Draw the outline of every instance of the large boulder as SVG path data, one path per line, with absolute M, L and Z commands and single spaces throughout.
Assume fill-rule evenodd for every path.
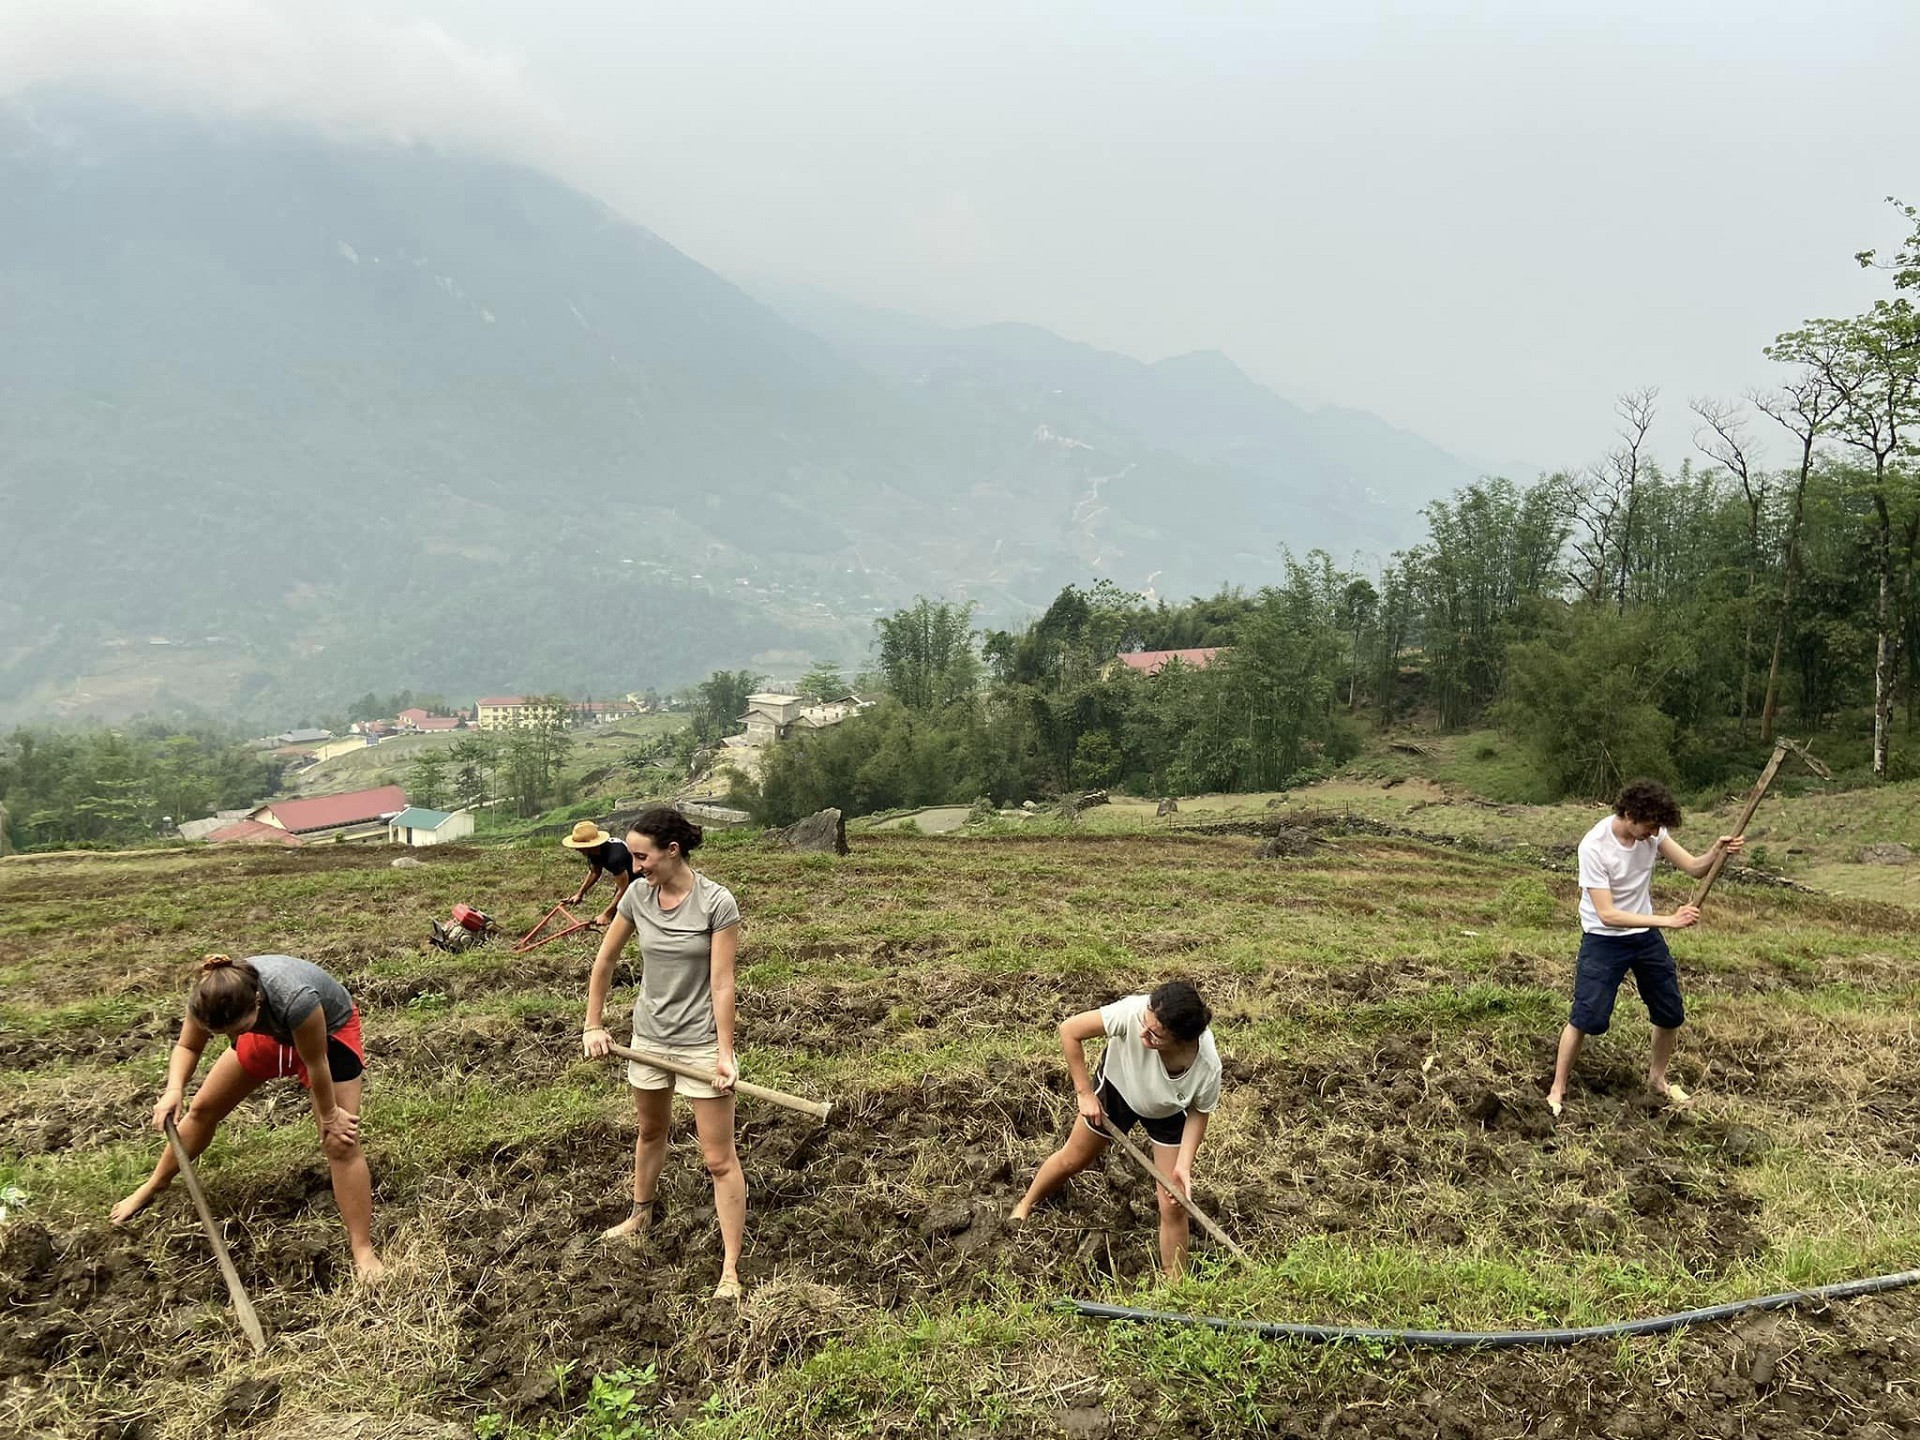
M 829 807 L 786 827 L 768 832 L 767 840 L 784 848 L 800 852 L 849 854 L 845 823 L 841 810 Z
M 1908 846 L 1898 842 L 1876 842 L 1858 851 L 1857 861 L 1862 864 L 1896 866 L 1908 864 L 1912 858 L 1912 852 Z

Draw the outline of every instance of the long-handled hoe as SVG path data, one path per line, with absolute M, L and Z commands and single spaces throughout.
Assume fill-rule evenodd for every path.
M 228 1289 L 242 1328 L 251 1342 L 256 1354 L 264 1354 L 267 1348 L 265 1333 L 230 1256 L 196 1175 L 190 1157 L 170 1116 L 165 1121 L 166 1134 Z
M 1806 746 L 1783 737 L 1778 740 L 1771 757 L 1748 796 L 1731 833 L 1742 836 L 1781 765 L 1789 753 L 1795 755 L 1822 779 L 1832 780 L 1831 770 L 1811 755 Z M 1690 902 L 1695 908 L 1703 905 L 1717 880 L 1727 857 L 1724 851 L 1716 855 L 1708 872 L 1701 880 Z
M 1156 1183 L 1170 1195 L 1207 1234 L 1243 1263 L 1253 1264 L 1251 1257 L 1228 1236 L 1219 1226 L 1196 1206 L 1171 1180 L 1156 1167 L 1151 1159 L 1123 1133 L 1103 1117 L 1100 1130 L 1118 1144 L 1124 1152 L 1149 1174 Z
M 736 1080 L 733 1088 L 736 1093 L 809 1115 L 824 1123 L 832 1109 L 828 1103 L 811 1101 L 785 1092 L 753 1084 L 743 1080 Z M 712 1071 L 665 1057 L 632 1049 L 615 1043 L 609 1046 L 610 1055 L 710 1083 L 715 1078 Z

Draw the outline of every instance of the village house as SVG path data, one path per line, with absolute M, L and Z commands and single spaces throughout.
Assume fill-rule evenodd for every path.
M 786 736 L 805 708 L 802 697 L 772 692 L 749 694 L 745 714 L 738 719 L 745 729 L 739 737 L 728 737 L 748 746 L 769 744 Z
M 371 789 L 320 796 L 271 801 L 250 810 L 247 820 L 307 839 L 322 834 L 340 834 L 352 830 L 381 825 L 408 806 L 402 786 L 390 785 Z M 221 832 L 207 838 L 217 841 Z
M 746 713 L 738 719 L 745 729 L 739 734 L 727 737 L 724 743 L 736 747 L 760 746 L 788 738 L 796 731 L 824 729 L 859 713 L 873 703 L 850 695 L 834 701 L 808 705 L 801 697 L 773 691 L 748 695 Z
M 364 728 L 369 731 L 391 732 L 397 734 L 428 733 L 450 731 L 460 728 L 463 722 L 458 716 L 435 715 L 418 706 L 403 710 L 390 722 L 367 722 Z
M 377 736 L 362 734 L 345 736 L 310 747 L 309 752 L 314 763 L 321 763 L 341 755 L 357 751 L 377 742 Z
M 1150 676 L 1158 673 L 1169 664 L 1175 662 L 1192 669 L 1204 669 L 1228 647 L 1204 647 L 1168 650 L 1140 651 L 1119 654 L 1102 669 L 1102 679 L 1110 678 L 1118 672 L 1115 667 L 1119 666 Z
M 393 843 L 417 848 L 445 843 L 471 836 L 474 831 L 474 816 L 465 809 L 450 813 L 410 805 L 388 821 L 388 839 Z

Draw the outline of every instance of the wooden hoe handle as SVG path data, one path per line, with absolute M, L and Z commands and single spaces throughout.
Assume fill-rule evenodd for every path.
M 777 1090 L 737 1079 L 732 1089 L 737 1093 L 811 1116 L 824 1123 L 830 1114 L 830 1104 L 812 1101 Z M 609 1048 L 612 1055 L 690 1078 L 711 1083 L 715 1080 L 714 1071 L 661 1056 L 636 1050 L 611 1042 Z
M 1124 1134 L 1103 1117 L 1100 1127 L 1103 1133 L 1122 1147 L 1123 1151 L 1147 1172 L 1210 1236 L 1243 1262 L 1252 1264 L 1251 1257 L 1189 1199 L 1168 1177 L 1158 1170 L 1151 1159 Z
M 1832 779 L 1830 770 L 1811 755 L 1805 746 L 1781 737 L 1756 783 L 1749 793 L 1732 832 L 1736 836 L 1742 836 L 1788 753 L 1794 754 L 1822 779 Z M 1722 851 L 1713 860 L 1707 873 L 1698 885 L 1690 903 L 1697 908 L 1704 904 L 1727 860 L 1727 852 Z
M 266 1336 L 253 1306 L 236 1270 L 196 1175 L 190 1158 L 172 1119 L 165 1119 L 166 1134 L 224 1279 L 242 1327 L 258 1354 L 264 1354 L 267 1348 Z

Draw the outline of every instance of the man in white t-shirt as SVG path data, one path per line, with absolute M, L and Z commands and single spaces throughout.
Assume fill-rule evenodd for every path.
M 1059 1026 L 1062 1047 L 1076 1093 L 1079 1118 L 1065 1144 L 1044 1162 L 1010 1218 L 1023 1223 L 1037 1204 L 1099 1159 L 1110 1142 L 1102 1122 L 1124 1134 L 1136 1124 L 1143 1125 L 1151 1141 L 1156 1167 L 1191 1199 L 1192 1168 L 1210 1116 L 1219 1101 L 1221 1065 L 1210 1027 L 1211 1012 L 1190 983 L 1170 980 L 1148 994 L 1137 994 L 1071 1017 Z M 1180 1277 L 1190 1244 L 1188 1213 L 1159 1186 L 1159 1253 L 1167 1277 Z M 1104 1035 L 1108 1039 L 1097 1080 L 1089 1076 L 1084 1042 Z
M 1742 837 L 1721 836 L 1704 856 L 1694 857 L 1668 835 L 1682 821 L 1679 805 L 1665 784 L 1636 779 L 1619 794 L 1613 814 L 1592 826 L 1578 847 L 1582 936 L 1569 1021 L 1560 1038 L 1555 1075 L 1546 1101 L 1555 1117 L 1562 1112 L 1569 1077 L 1586 1037 L 1609 1029 L 1618 987 L 1631 971 L 1654 1028 L 1648 1079 L 1653 1092 L 1679 1107 L 1692 1098 L 1668 1077 L 1668 1068 L 1685 1015 L 1675 966 L 1661 930 L 1696 925 L 1700 911 L 1685 904 L 1668 914 L 1653 913 L 1651 878 L 1658 857 L 1695 878 L 1703 878 L 1720 855 L 1742 849 Z

